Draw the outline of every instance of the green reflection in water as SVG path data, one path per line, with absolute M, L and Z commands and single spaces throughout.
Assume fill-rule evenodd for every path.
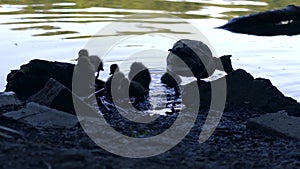
M 32 35 L 35 36 L 49 36 L 58 35 L 71 34 L 75 34 L 79 32 L 73 31 L 56 31 L 54 32 L 47 32 L 39 34 Z
M 144 10 L 162 11 L 175 12 L 182 13 L 190 11 L 198 10 L 206 6 L 214 6 L 230 8 L 244 8 L 249 9 L 249 13 L 256 11 L 261 11 L 271 9 L 278 8 L 286 6 L 290 4 L 300 5 L 300 0 L 251 0 L 254 2 L 264 2 L 269 5 L 228 5 L 205 3 L 198 3 L 185 1 L 185 0 L 173 2 L 172 1 L 154 0 L 130 0 L 132 1 L 124 0 L 100 0 L 96 1 L 76 0 L 67 0 L 63 1 L 55 0 L 49 0 L 45 1 L 39 0 L 1 0 L 0 4 L 23 5 L 27 5 L 25 8 L 17 12 L 6 12 L 8 14 L 18 14 L 39 13 L 41 9 L 46 14 L 48 10 L 53 9 L 79 9 L 95 7 L 114 8 L 112 9 Z M 191 18 L 196 17 L 193 15 L 186 15 L 185 13 L 184 18 Z M 6 14 L 4 12 L 0 13 L 1 14 Z M 236 12 L 238 15 L 241 12 Z M 81 13 L 75 11 L 74 13 Z M 232 12 L 233 15 L 235 12 Z
M 165 12 L 181 18 L 190 19 L 215 18 L 228 20 L 234 17 L 271 9 L 284 7 L 290 4 L 300 5 L 300 0 L 259 0 L 245 1 L 248 3 L 236 5 L 228 2 L 237 2 L 233 0 L 223 1 L 227 4 L 218 3 L 220 4 L 212 4 L 217 1 L 205 1 L 205 3 L 195 2 L 190 2 L 187 0 L 176 1 L 154 0 L 104 0 L 91 1 L 81 0 L 46 0 L 48 1 L 40 0 L 1 0 L 0 5 L 24 5 L 22 6 L 15 6 L 16 10 L 0 11 L 0 15 L 11 15 L 18 16 L 19 21 L 13 20 L 9 20 L 0 24 L 11 25 L 21 25 L 21 27 L 13 28 L 11 30 L 18 30 L 37 29 L 46 30 L 59 29 L 59 28 L 49 25 L 54 22 L 65 23 L 79 23 L 108 22 L 115 21 L 120 17 L 136 13 L 136 10 L 147 10 L 147 12 Z M 54 32 L 47 32 L 35 35 L 36 36 L 49 36 L 56 35 L 78 33 L 73 31 L 58 31 Z M 218 16 L 212 15 L 208 12 L 199 14 L 195 13 L 189 13 L 192 11 L 201 11 L 207 9 L 207 7 L 218 7 L 215 12 L 218 14 L 223 14 Z M 262 2 L 268 5 L 244 5 L 247 4 L 252 4 L 248 2 Z M 83 38 L 90 37 L 90 35 L 81 35 L 73 38 Z M 23 14 L 35 14 L 35 16 L 23 16 Z M 46 24 L 42 26 L 31 25 L 34 24 Z M 90 10 L 94 7 L 99 7 L 98 9 Z M 164 24 L 172 24 L 170 21 Z M 221 9 L 225 9 L 224 13 Z M 146 23 L 149 21 L 141 21 Z
M 31 26 L 30 27 L 26 27 L 14 28 L 10 29 L 13 30 L 29 30 L 34 29 L 47 30 L 60 29 L 59 27 L 49 26 Z

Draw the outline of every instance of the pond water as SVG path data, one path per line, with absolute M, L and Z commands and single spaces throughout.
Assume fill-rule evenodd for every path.
M 100 78 L 107 79 L 109 71 L 109 65 L 113 63 L 122 64 L 123 71 L 128 70 L 129 61 L 143 61 L 151 70 L 153 77 L 152 89 L 164 90 L 158 84 L 160 76 L 165 70 L 165 59 L 168 53 L 167 51 L 178 38 L 193 38 L 193 31 L 199 31 L 206 37 L 215 51 L 216 56 L 231 54 L 234 68 L 242 68 L 256 77 L 267 78 L 285 94 L 300 101 L 300 79 L 298 75 L 300 71 L 300 36 L 287 36 L 265 37 L 237 34 L 213 28 L 224 24 L 233 17 L 270 9 L 284 7 L 289 4 L 300 5 L 299 0 L 258 0 L 254 1 L 242 0 L 138 0 L 127 1 L 103 0 L 96 1 L 70 0 L 61 1 L 55 0 L 41 1 L 28 0 L 16 1 L 0 0 L 0 33 L 1 43 L 0 90 L 4 90 L 6 84 L 5 79 L 10 70 L 15 69 L 32 59 L 43 59 L 69 62 L 77 56 L 77 52 L 82 48 L 91 48 L 91 53 L 101 56 L 105 63 L 105 71 L 101 73 Z M 133 14 L 143 14 L 144 17 L 125 18 Z M 161 14 L 158 18 L 157 14 Z

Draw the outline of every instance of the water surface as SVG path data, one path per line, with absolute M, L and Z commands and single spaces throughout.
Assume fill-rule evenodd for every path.
M 213 28 L 225 24 L 229 18 L 265 10 L 283 7 L 289 4 L 300 5 L 299 0 L 265 0 L 255 1 L 233 0 L 153 0 L 145 1 L 141 0 L 125 1 L 108 0 L 92 1 L 74 0 L 70 1 L 66 0 L 62 2 L 57 0 L 39 1 L 28 0 L 16 1 L 1 0 L 0 5 L 0 20 L 1 44 L 0 89 L 5 90 L 5 79 L 10 70 L 14 69 L 34 58 L 61 61 L 69 61 L 76 57 L 78 51 L 86 46 L 92 36 L 112 23 L 118 23 L 120 18 L 139 13 L 153 14 L 157 13 L 168 14 L 184 19 L 185 23 L 178 23 L 171 20 L 156 20 L 138 19 L 128 21 L 128 25 L 132 24 L 139 27 L 138 31 L 129 31 L 113 32 L 98 38 L 119 38 L 121 42 L 114 45 L 114 49 L 104 57 L 105 65 L 105 71 L 101 75 L 102 80 L 108 77 L 108 66 L 113 63 L 123 63 L 124 59 L 130 57 L 130 61 L 142 60 L 151 69 L 154 79 L 152 87 L 159 85 L 159 75 L 163 73 L 165 68 L 165 58 L 167 54 L 167 49 L 171 47 L 175 39 L 166 35 L 174 34 L 189 38 L 190 32 L 184 30 L 184 25 L 191 24 L 204 34 L 214 48 L 218 56 L 229 54 L 233 55 L 233 68 L 243 68 L 255 76 L 267 78 L 285 94 L 300 101 L 300 79 L 298 75 L 300 68 L 299 48 L 300 40 L 299 36 L 291 36 L 262 37 L 247 35 L 237 34 Z M 92 51 L 92 54 L 103 55 L 101 49 L 106 49 L 105 44 L 99 44 L 98 51 Z M 161 29 L 149 27 L 149 22 L 155 22 Z M 129 63 L 123 65 L 124 71 L 128 70 Z

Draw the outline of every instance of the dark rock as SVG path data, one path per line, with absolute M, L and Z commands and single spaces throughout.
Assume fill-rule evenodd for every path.
M 282 136 L 292 138 L 300 139 L 300 127 L 299 129 L 300 118 L 298 117 L 290 116 L 285 112 L 278 112 L 276 113 L 271 113 L 259 116 L 259 117 L 254 118 L 250 119 L 247 123 L 247 127 L 249 128 L 256 129 L 260 130 L 265 133 L 270 134 L 277 136 Z
M 252 75 L 241 69 L 238 69 L 222 78 L 211 82 L 197 81 L 199 82 L 193 82 L 184 86 L 183 94 L 183 102 L 193 103 L 194 98 L 189 91 L 195 91 L 193 88 L 194 84 L 197 83 L 199 90 L 201 105 L 204 106 L 209 106 L 211 101 L 211 86 L 213 83 L 217 83 L 224 78 L 226 78 L 227 92 L 227 104 L 244 106 L 249 105 L 260 109 L 264 112 L 276 112 L 282 110 L 286 110 L 290 115 L 299 116 L 300 108 L 300 104 L 295 100 L 289 97 L 285 97 L 275 86 L 273 86 L 270 80 L 261 78 L 254 79 Z
M 64 151 L 60 152 L 59 157 L 61 157 L 56 159 L 59 159 L 54 162 L 55 163 L 54 167 L 56 168 L 69 169 L 84 168 L 86 167 L 85 164 L 87 161 L 86 157 L 90 156 L 90 153 L 88 152 L 77 150 L 69 150 L 68 152 Z
M 74 69 L 74 65 L 73 64 L 57 62 L 53 62 L 42 60 L 31 60 L 28 64 L 22 65 L 19 70 L 13 70 L 8 74 L 7 79 L 7 83 L 5 91 L 14 91 L 19 98 L 25 99 L 42 89 L 45 85 L 48 79 L 52 78 L 56 80 L 61 83 L 69 89 L 73 88 L 72 87 L 72 77 Z
M 202 107 L 206 107 L 210 105 L 211 95 L 211 88 L 210 83 L 204 81 L 198 80 L 199 81 L 194 81 L 190 83 L 183 86 L 182 95 L 182 103 L 189 107 L 197 106 L 198 103 L 196 103 L 195 93 L 193 92 L 196 92 L 195 85 L 197 89 L 197 85 L 200 99 L 200 104 Z
M 227 99 L 232 102 L 236 104 L 241 104 L 246 102 L 250 102 L 250 95 L 255 93 L 252 93 L 248 90 L 252 88 L 252 84 L 254 80 L 253 76 L 245 71 L 241 69 L 239 69 L 226 76 L 227 88 Z
M 43 106 L 36 103 L 30 102 L 24 108 L 17 111 L 13 111 L 2 114 L 6 117 L 11 118 L 15 120 L 18 120 L 36 127 L 38 126 L 40 127 L 44 127 L 65 128 L 71 128 L 76 126 L 78 122 L 77 117 L 73 115 L 60 111 Z
M 93 109 L 76 95 L 71 92 L 73 91 L 71 91 L 63 85 L 54 79 L 50 78 L 47 82 L 43 89 L 42 89 L 27 99 L 27 102 L 35 102 L 39 104 L 43 105 L 59 110 L 73 114 L 76 114 L 74 104 L 78 107 L 85 110 L 88 115 L 88 112 L 93 112 Z
M 228 23 L 222 26 L 218 27 L 218 28 L 227 30 L 232 32 L 239 33 L 249 34 L 263 36 L 287 35 L 295 35 L 300 34 L 300 28 L 299 30 L 300 22 L 300 6 L 290 5 L 280 9 L 270 10 L 266 11 L 239 17 L 231 19 Z
M 7 112 L 5 111 L 10 111 L 20 108 L 23 104 L 23 102 L 19 100 L 16 96 L 14 92 L 0 92 L 0 113 Z
M 73 96 L 71 91 L 63 85 L 54 79 L 50 78 L 42 89 L 31 96 L 26 100 L 29 102 L 36 102 L 36 103 L 63 111 L 67 112 L 74 113 L 74 109 L 73 105 L 72 96 Z
M 226 76 L 227 84 L 227 101 L 236 104 L 248 104 L 255 107 L 259 108 L 266 112 L 275 112 L 281 110 L 287 110 L 290 114 L 299 115 L 300 105 L 296 100 L 286 97 L 274 86 L 271 84 L 270 80 L 261 78 L 254 79 L 250 74 L 245 71 L 240 69 L 240 70 L 235 71 L 230 74 Z

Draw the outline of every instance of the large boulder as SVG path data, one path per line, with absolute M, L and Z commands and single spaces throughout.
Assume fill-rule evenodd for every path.
M 6 117 L 9 118 L 23 122 L 32 126 L 39 127 L 61 128 L 70 128 L 74 127 L 78 124 L 78 120 L 76 116 L 64 112 L 49 108 L 50 107 L 43 106 L 36 103 L 30 102 L 31 103 L 27 103 L 27 104 L 24 108 L 17 111 L 13 111 L 2 114 Z
M 43 88 L 48 80 L 52 78 L 59 82 L 65 86 L 69 89 L 73 88 L 72 87 L 72 77 L 74 68 L 74 64 L 57 62 L 52 62 L 43 60 L 39 60 L 35 59 L 37 60 L 32 60 L 27 64 L 22 65 L 19 70 L 13 70 L 8 74 L 7 79 L 7 83 L 5 91 L 11 91 L 15 92 L 18 97 L 22 99 L 25 99 L 32 95 Z
M 299 116 L 300 108 L 300 104 L 295 100 L 289 97 L 287 97 L 281 92 L 272 84 L 270 80 L 262 78 L 253 78 L 253 76 L 244 70 L 238 69 L 225 77 L 227 82 L 227 96 L 228 102 L 235 103 L 244 104 L 248 104 L 254 107 L 260 108 L 262 110 L 266 112 L 276 112 L 282 110 L 286 110 L 290 114 Z
M 50 107 L 55 109 L 73 114 L 77 114 L 75 109 L 74 104 L 81 109 L 82 109 L 88 113 L 84 115 L 92 114 L 87 112 L 92 112 L 95 111 L 91 106 L 85 102 L 79 97 L 66 87 L 54 79 L 50 78 L 42 89 L 31 96 L 25 101 L 30 102 L 34 102 L 44 106 Z M 92 97 L 91 101 L 96 98 Z M 93 101 L 96 102 L 96 100 Z
M 291 115 L 300 116 L 300 104 L 295 100 L 289 97 L 284 96 L 268 79 L 258 78 L 255 79 L 252 75 L 241 69 L 238 69 L 222 78 L 211 82 L 199 81 L 188 84 L 183 87 L 183 103 L 189 104 L 190 107 L 194 100 L 192 91 L 196 91 L 193 87 L 197 83 L 199 89 L 200 99 L 201 106 L 211 106 L 211 87 L 213 83 L 218 84 L 222 80 L 226 79 L 226 99 L 227 105 L 233 105 L 242 106 L 249 105 L 253 107 L 261 109 L 264 112 L 276 112 L 281 110 L 285 110 Z
M 227 30 L 232 32 L 239 33 L 249 34 L 263 36 L 287 35 L 296 35 L 300 34 L 300 28 L 299 30 L 300 22 L 300 6 L 290 5 L 286 7 L 279 9 L 265 11 L 235 18 L 231 19 L 228 23 L 222 26 L 218 27 L 218 28 Z
M 270 113 L 262 115 L 258 117 L 253 118 L 247 121 L 247 127 L 250 128 L 259 130 L 265 133 L 268 133 L 272 135 L 278 136 L 282 136 L 292 138 L 300 139 L 300 128 L 299 123 L 300 125 L 300 119 L 299 117 L 289 116 L 286 112 L 282 111 L 275 113 Z
M 73 115 L 74 111 L 74 108 L 72 98 L 73 95 L 71 91 L 66 87 L 54 79 L 50 78 L 42 89 L 31 96 L 25 101 L 29 102 L 33 102 L 59 110 L 66 112 L 72 113 Z

